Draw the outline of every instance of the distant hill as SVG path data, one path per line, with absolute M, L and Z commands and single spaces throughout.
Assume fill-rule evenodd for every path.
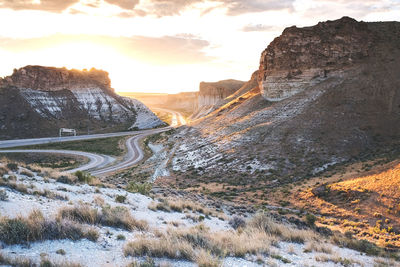
M 137 100 L 122 97 L 116 94 L 111 87 L 111 83 L 107 72 L 94 69 L 88 71 L 70 70 L 63 68 L 36 66 L 27 66 L 17 70 L 10 76 L 0 79 L 0 139 L 6 139 L 51 136 L 56 136 L 60 127 L 77 129 L 79 133 L 117 131 L 132 129 L 154 128 L 163 124 L 147 107 Z

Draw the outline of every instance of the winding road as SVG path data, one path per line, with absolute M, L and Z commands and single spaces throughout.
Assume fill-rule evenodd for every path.
M 171 125 L 173 127 L 184 125 L 186 124 L 186 120 L 184 118 L 181 113 L 176 111 L 164 108 L 154 107 L 153 106 L 152 110 L 165 112 L 168 113 L 172 114 L 172 118 Z
M 0 150 L 0 153 L 42 153 L 61 154 L 78 156 L 82 156 L 88 158 L 89 162 L 77 168 L 66 171 L 72 173 L 78 171 L 85 171 L 96 168 L 101 168 L 115 161 L 115 158 L 112 157 L 107 155 L 101 155 L 87 152 L 67 150 L 45 150 L 35 149 L 32 149 L 28 150 Z
M 80 151 L 64 150 L 18 149 L 14 149 L 0 150 L 0 153 L 41 153 L 64 154 L 82 156 L 88 158 L 89 162 L 77 168 L 67 171 L 71 173 L 78 171 L 87 171 L 96 176 L 101 176 L 122 170 L 130 167 L 136 164 L 142 160 L 144 156 L 144 153 L 140 146 L 139 141 L 143 138 L 147 136 L 170 130 L 174 127 L 177 127 L 186 123 L 186 121 L 180 113 L 172 110 L 162 109 L 163 111 L 171 113 L 173 116 L 173 122 L 171 126 L 155 129 L 136 131 L 99 134 L 75 136 L 25 139 L 0 141 L 0 148 L 7 148 L 52 143 L 94 139 L 133 135 L 132 137 L 128 138 L 125 144 L 128 151 L 120 161 L 110 156 Z

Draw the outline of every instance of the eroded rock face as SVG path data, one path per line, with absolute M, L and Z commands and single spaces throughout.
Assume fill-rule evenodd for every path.
M 77 90 L 96 87 L 106 90 L 111 90 L 111 82 L 106 71 L 100 70 L 93 68 L 89 71 L 69 70 L 65 68 L 61 68 L 38 66 L 27 66 L 19 69 L 14 69 L 13 75 L 4 78 L 3 85 L 14 86 L 20 88 L 26 88 L 44 91 L 57 91 L 65 89 L 72 90 Z
M 199 89 L 199 101 L 198 103 L 199 107 L 206 106 L 210 106 L 214 105 L 219 101 L 227 97 L 232 94 L 237 90 L 242 87 L 245 82 L 236 80 L 222 80 L 224 81 L 212 82 L 201 82 Z
M 4 139 L 30 137 L 48 136 L 55 135 L 58 129 L 62 127 L 77 129 L 81 133 L 97 131 L 105 131 L 126 130 L 130 128 L 140 129 L 157 127 L 163 124 L 146 106 L 137 100 L 118 96 L 111 87 L 111 83 L 107 72 L 101 70 L 91 69 L 90 71 L 68 70 L 64 68 L 58 68 L 38 66 L 27 66 L 14 71 L 12 75 L 0 80 L 0 138 Z
M 284 30 L 281 36 L 277 37 L 262 53 L 260 61 L 259 74 L 259 84 L 261 92 L 264 98 L 271 101 L 278 101 L 289 97 L 330 77 L 336 76 L 340 76 L 346 68 L 351 67 L 369 57 L 370 52 L 370 48 L 374 41 L 374 35 L 368 27 L 367 23 L 357 21 L 347 17 L 333 21 L 321 22 L 312 27 L 298 28 L 294 26 Z

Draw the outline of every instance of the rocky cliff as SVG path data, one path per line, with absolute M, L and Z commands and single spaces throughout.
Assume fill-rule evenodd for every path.
M 217 108 L 223 103 L 226 98 L 234 93 L 240 89 L 246 82 L 231 79 L 214 82 L 201 82 L 199 86 L 199 90 L 197 103 L 197 107 L 193 113 L 190 119 L 194 120 L 205 116 Z
M 198 103 L 199 107 L 206 106 L 210 106 L 215 105 L 219 101 L 227 97 L 232 94 L 241 87 L 245 83 L 242 81 L 235 80 L 229 79 L 231 80 L 226 80 L 215 82 L 201 82 L 199 88 L 199 94 Z
M 59 127 L 76 128 L 80 133 L 109 131 L 116 130 L 126 130 L 130 128 L 150 128 L 162 125 L 161 121 L 144 105 L 137 100 L 121 97 L 114 93 L 107 71 L 92 69 L 88 71 L 68 70 L 64 68 L 59 68 L 36 66 L 26 66 L 13 72 L 11 76 L 0 79 L 0 138 L 4 139 L 56 135 Z
M 259 73 L 260 87 L 262 94 L 267 100 L 274 101 L 282 100 L 302 91 L 309 86 L 315 85 L 333 76 L 340 76 L 343 71 L 348 68 L 364 61 L 368 58 L 372 51 L 374 42 L 377 41 L 377 35 L 369 28 L 367 23 L 360 22 L 344 16 L 341 20 L 322 22 L 318 23 L 316 26 L 301 28 L 295 26 L 285 29 L 281 36 L 277 37 L 262 53 L 260 61 Z
M 187 141 L 176 149 L 173 167 L 179 173 L 192 168 L 200 168 L 200 174 L 206 173 L 210 178 L 207 182 L 221 182 L 221 173 L 226 173 L 226 183 L 236 182 L 258 184 L 263 187 L 279 182 L 290 182 L 315 175 L 330 166 L 364 157 L 378 157 L 386 153 L 386 158 L 400 149 L 400 128 L 400 22 L 358 22 L 347 17 L 334 21 L 323 22 L 311 27 L 301 28 L 292 27 L 285 29 L 281 36 L 275 39 L 262 54 L 257 81 L 259 85 L 246 93 L 230 97 L 228 102 L 219 107 L 208 115 L 192 123 L 191 128 L 185 129 Z M 185 159 L 190 152 L 190 160 Z

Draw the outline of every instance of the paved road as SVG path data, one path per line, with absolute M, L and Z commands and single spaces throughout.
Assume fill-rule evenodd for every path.
M 79 151 L 59 150 L 0 150 L 0 153 L 50 153 L 76 155 L 83 156 L 89 158 L 89 163 L 69 171 L 70 172 L 74 172 L 78 170 L 85 171 L 89 171 L 92 175 L 101 176 L 131 167 L 143 159 L 144 153 L 139 144 L 140 139 L 150 135 L 169 130 L 173 127 L 176 127 L 187 123 L 184 118 L 179 112 L 166 109 L 158 109 L 173 114 L 173 118 L 172 125 L 168 127 L 162 128 L 137 131 L 124 132 L 101 134 L 75 136 L 25 139 L 0 141 L 0 148 L 6 148 L 23 146 L 41 144 L 62 142 L 104 138 L 134 135 L 126 141 L 127 153 L 120 162 L 109 156 Z
M 153 131 L 153 129 L 148 130 L 134 131 L 121 132 L 111 133 L 100 134 L 84 135 L 77 136 L 55 137 L 42 138 L 26 139 L 8 140 L 0 141 L 0 148 L 21 147 L 19 146 L 37 145 L 39 144 L 54 143 L 72 141 L 84 140 L 104 138 L 124 136 L 134 135 L 143 133 L 147 133 Z
M 76 155 L 85 157 L 89 159 L 89 162 L 77 168 L 66 171 L 72 173 L 80 170 L 81 171 L 86 171 L 95 168 L 101 168 L 115 161 L 115 158 L 106 155 L 102 155 L 91 153 L 79 151 L 61 150 L 47 150 L 34 149 L 30 150 L 0 150 L 0 153 L 46 153 L 57 154 Z
M 172 115 L 172 119 L 171 126 L 174 127 L 184 125 L 186 124 L 186 120 L 184 118 L 181 113 L 173 110 L 168 109 L 164 108 L 154 107 L 151 109 L 156 110 L 162 111 L 164 112 L 171 113 Z
M 105 168 L 98 168 L 90 173 L 93 175 L 98 176 L 99 176 L 114 172 L 128 168 L 134 165 L 144 158 L 144 153 L 139 144 L 139 140 L 150 134 L 140 134 L 135 136 L 131 137 L 126 141 L 127 153 L 124 157 L 124 159 L 118 163 L 112 165 Z M 164 130 L 160 130 L 160 131 L 157 132 L 166 131 Z

